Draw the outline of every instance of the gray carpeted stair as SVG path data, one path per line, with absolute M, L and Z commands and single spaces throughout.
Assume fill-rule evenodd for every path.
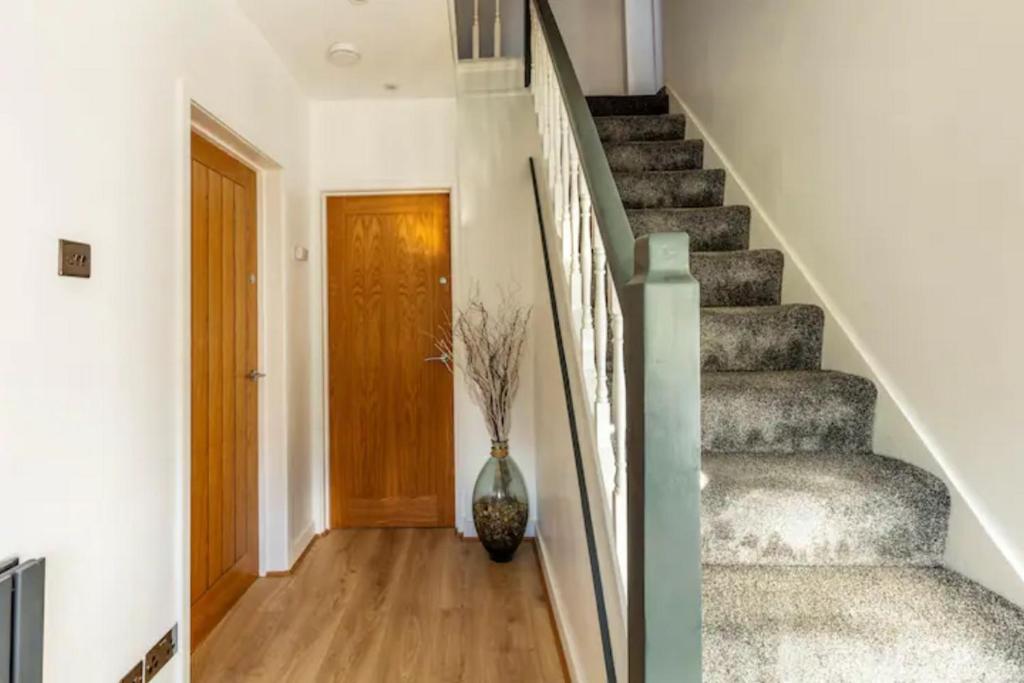
M 702 495 L 703 561 L 718 564 L 816 565 L 939 565 L 942 559 L 949 512 L 949 498 L 943 483 L 931 474 L 906 463 L 873 454 L 738 454 L 708 453 L 702 466 L 710 481 Z
M 793 683 L 1014 683 L 1024 681 L 1024 613 L 1001 598 L 958 575 L 940 568 L 718 566 L 709 564 L 703 571 L 704 631 L 704 683 L 772 682 Z
M 725 306 L 764 306 L 779 305 L 781 297 L 782 277 L 784 264 L 781 252 L 773 250 L 742 250 L 723 252 L 692 252 L 690 259 L 691 272 L 701 285 L 700 297 L 702 306 L 708 307 Z
M 678 115 L 670 115 L 660 116 L 642 115 L 640 116 L 612 116 L 595 118 L 595 121 L 600 138 L 604 142 L 649 141 L 679 140 L 685 138 L 685 117 Z
M 651 142 L 630 142 L 608 143 L 605 147 L 608 161 L 613 172 L 648 171 L 671 171 L 701 169 L 703 165 L 703 142 L 696 140 L 679 140 L 677 141 Z
M 815 370 L 820 368 L 824 315 L 820 308 L 804 305 L 787 305 L 783 306 L 768 306 L 705 308 L 701 316 L 701 354 L 702 366 L 705 371 Z
M 830 451 L 848 453 L 863 453 L 871 451 L 873 414 L 876 392 L 874 385 L 866 379 L 833 371 L 779 371 L 775 372 L 708 372 L 702 377 L 702 445 L 705 450 L 720 452 L 798 453 Z
M 910 464 L 871 453 L 876 389 L 867 379 L 821 369 L 824 314 L 815 306 L 781 304 L 783 255 L 775 250 L 749 250 L 750 209 L 723 205 L 726 177 L 721 170 L 703 170 L 703 145 L 685 139 L 685 118 L 670 114 L 665 91 L 653 96 L 587 98 L 635 235 L 685 231 L 691 238 L 690 268 L 701 287 L 702 439 L 707 486 L 702 493 L 702 557 L 704 564 L 704 680 L 709 683 L 802 683 L 806 682 L 935 683 L 942 681 L 1024 682 L 1024 612 L 974 583 L 941 568 L 949 517 L 950 496 L 942 480 Z
M 719 169 L 705 170 L 641 172 L 631 173 L 615 173 L 615 180 L 624 205 L 628 209 L 668 208 L 677 207 L 703 207 L 720 206 L 723 201 L 725 185 L 725 172 Z
M 750 212 L 748 207 L 734 206 L 626 210 L 635 236 L 663 232 L 684 232 L 689 235 L 691 251 L 734 251 L 747 249 L 749 244 L 749 234 Z

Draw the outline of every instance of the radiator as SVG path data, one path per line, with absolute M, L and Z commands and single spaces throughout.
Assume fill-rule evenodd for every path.
M 42 683 L 44 598 L 45 592 L 45 558 L 19 562 L 16 557 L 0 561 L 0 683 Z

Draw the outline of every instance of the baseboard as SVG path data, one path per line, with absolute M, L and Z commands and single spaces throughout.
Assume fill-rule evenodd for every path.
M 545 544 L 541 535 L 536 535 L 535 547 L 541 572 L 548 598 L 549 608 L 554 619 L 557 633 L 560 643 L 564 666 L 571 681 L 582 681 L 581 670 L 578 648 L 566 624 L 564 600 L 560 591 L 546 562 Z
M 933 473 L 947 483 L 952 499 L 952 507 L 946 565 L 1024 607 L 1024 563 L 1014 561 L 1012 554 L 1005 551 L 1006 545 L 986 520 L 956 474 L 941 455 L 941 450 L 927 432 L 892 378 L 882 370 L 837 303 L 827 292 L 810 267 L 794 249 L 709 132 L 707 127 L 673 88 L 667 85 L 671 109 L 686 115 L 688 135 L 705 141 L 705 166 L 723 168 L 727 173 L 726 203 L 748 205 L 751 209 L 751 246 L 775 247 L 784 254 L 786 264 L 782 301 L 815 304 L 824 310 L 826 317 L 825 350 L 824 359 L 828 367 L 860 375 L 872 380 L 878 390 L 875 424 L 875 451 L 910 462 Z
M 327 533 L 326 531 L 318 535 L 312 522 L 307 527 L 292 543 L 290 549 L 290 556 L 295 559 L 290 563 L 290 569 L 283 571 L 271 571 L 266 573 L 266 576 L 272 578 L 279 578 L 293 575 L 298 569 L 303 561 L 309 553 L 316 541 Z

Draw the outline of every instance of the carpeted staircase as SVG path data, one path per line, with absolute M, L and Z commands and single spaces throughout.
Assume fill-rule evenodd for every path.
M 701 286 L 701 320 L 703 467 L 710 480 L 702 495 L 702 540 L 704 571 L 704 680 L 713 683 L 762 682 L 1024 682 L 1024 611 L 942 566 L 950 503 L 945 484 L 920 468 L 871 452 L 876 388 L 867 379 L 820 368 L 824 315 L 816 306 L 780 303 L 784 256 L 776 250 L 749 250 L 749 208 L 724 205 L 725 171 L 704 169 L 702 141 L 685 139 L 685 117 L 669 114 L 668 96 L 663 93 L 645 97 L 595 97 L 588 100 L 635 235 L 667 231 L 688 232 L 691 242 L 691 269 Z

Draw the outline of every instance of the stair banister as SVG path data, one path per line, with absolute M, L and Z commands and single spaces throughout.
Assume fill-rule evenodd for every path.
M 613 550 L 620 580 L 626 580 L 629 681 L 701 681 L 700 407 L 699 288 L 689 271 L 689 240 L 685 233 L 652 234 L 635 240 L 598 133 L 548 0 L 530 0 L 529 36 L 530 78 L 546 164 L 541 163 L 558 241 L 561 271 L 569 301 L 564 303 L 586 396 L 579 399 L 589 407 L 588 418 L 601 476 L 601 499 L 613 528 Z

